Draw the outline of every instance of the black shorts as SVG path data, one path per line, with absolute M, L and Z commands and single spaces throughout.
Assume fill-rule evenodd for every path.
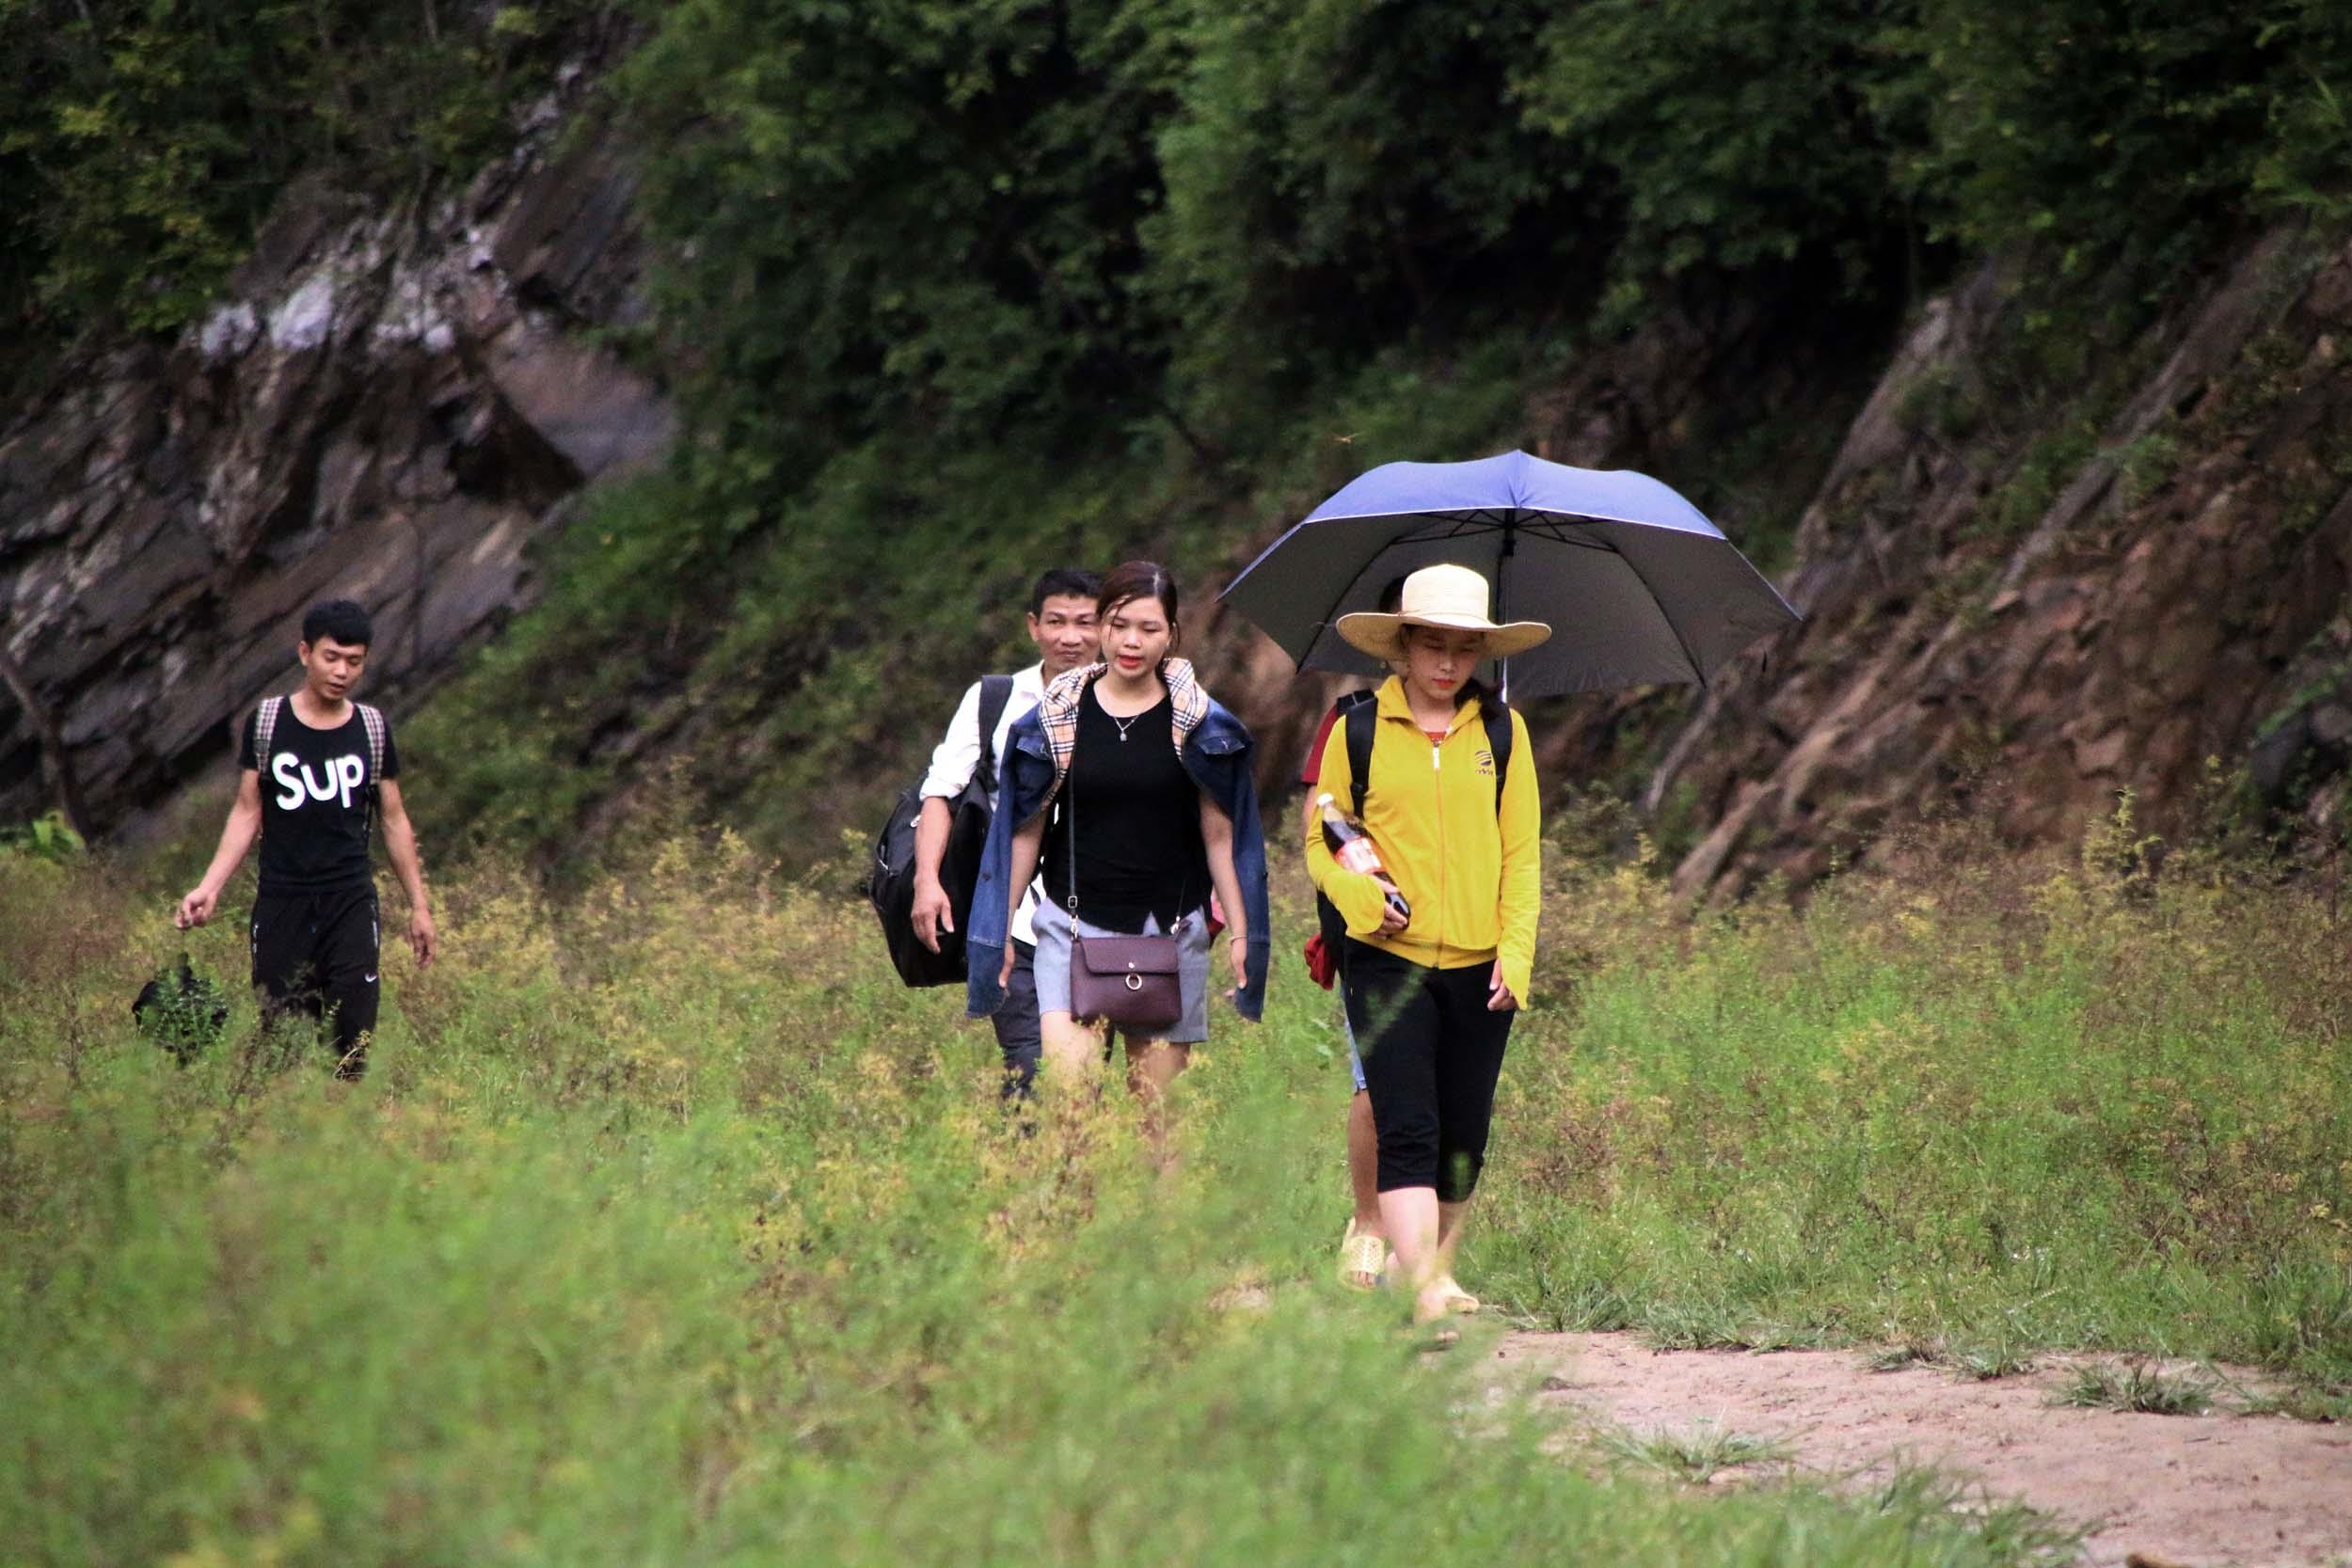
M 264 1017 L 292 1011 L 330 1021 L 339 1076 L 357 1079 L 365 1072 L 367 1040 L 375 1028 L 378 1014 L 380 938 L 378 903 L 372 884 L 326 892 L 259 895 L 251 918 L 252 984 L 265 992 Z

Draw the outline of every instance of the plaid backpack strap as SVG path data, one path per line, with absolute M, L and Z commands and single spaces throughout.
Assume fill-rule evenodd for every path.
M 255 754 L 259 770 L 265 774 L 269 772 L 269 762 L 276 723 L 284 700 L 283 696 L 269 696 L 259 705 L 256 713 L 256 740 Z
M 356 704 L 362 720 L 369 744 L 368 828 L 373 831 L 380 817 L 380 786 L 387 747 L 386 740 L 387 732 L 386 721 L 379 708 L 365 704 Z
M 370 787 L 373 792 L 380 783 L 386 752 L 387 724 L 380 709 L 365 704 L 356 704 L 367 733 L 370 751 Z
M 277 721 L 285 698 L 275 695 L 263 699 L 257 708 L 255 718 L 255 752 L 257 768 L 265 780 L 270 774 L 270 758 Z M 267 815 L 265 810 L 262 815 L 264 833 Z

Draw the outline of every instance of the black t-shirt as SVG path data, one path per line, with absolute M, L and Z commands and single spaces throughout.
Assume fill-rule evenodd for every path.
M 264 894 L 337 891 L 372 882 L 369 837 L 374 801 L 368 731 L 356 703 L 345 723 L 331 730 L 315 729 L 301 721 L 291 697 L 280 703 L 272 733 L 272 756 L 264 761 L 256 757 L 258 711 L 246 719 L 240 748 L 240 767 L 259 770 L 263 823 L 260 860 L 260 891 Z M 397 752 L 387 724 L 382 780 L 398 778 Z
M 1075 749 L 1046 839 L 1043 896 L 1066 910 L 1070 888 L 1070 826 L 1074 796 L 1078 839 L 1077 887 L 1080 917 L 1095 926 L 1124 932 L 1140 932 L 1148 915 L 1157 915 L 1163 930 L 1208 901 L 1210 885 L 1200 828 L 1199 791 L 1173 747 L 1173 706 L 1168 697 L 1133 719 L 1115 721 L 1101 706 L 1091 685 L 1079 703 Z

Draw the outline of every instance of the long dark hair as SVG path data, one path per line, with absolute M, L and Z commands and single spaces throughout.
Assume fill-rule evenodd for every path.
M 1122 562 L 1104 578 L 1097 602 L 1098 626 L 1106 626 L 1111 615 L 1119 609 L 1136 600 L 1150 598 L 1160 602 L 1170 626 L 1169 656 L 1173 656 L 1181 646 L 1180 593 L 1175 578 L 1156 562 L 1137 560 Z

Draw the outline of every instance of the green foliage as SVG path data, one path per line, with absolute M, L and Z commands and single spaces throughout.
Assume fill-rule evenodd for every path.
M 2210 1375 L 2167 1371 L 2137 1358 L 2123 1365 L 2106 1362 L 2087 1363 L 2074 1368 L 2069 1384 L 2055 1395 L 2052 1402 L 2067 1406 L 2164 1415 L 2201 1415 L 2211 1408 L 2216 1380 Z
M 2352 77 L 2352 17 L 2328 0 L 2277 0 L 2218 8 L 2191 0 L 2138 0 L 2121 8 L 2096 0 L 1985 6 L 1967 0 L 1929 0 L 1894 43 L 1916 63 L 1906 78 L 1880 88 L 1879 103 L 1915 102 L 1929 130 L 1903 160 L 1902 181 L 1951 232 L 1974 248 L 2035 245 L 2070 277 L 2121 266 L 2151 288 L 2169 281 L 2219 232 L 2270 206 L 2319 207 L 2343 200 L 2351 172 L 2340 130 L 2340 95 Z
M 1051 6 L 908 0 L 849 8 L 824 1 L 684 0 L 619 75 L 618 93 L 650 149 L 643 205 L 652 226 L 689 251 L 667 274 L 662 299 L 673 335 L 702 365 L 700 413 L 723 448 L 701 467 L 728 505 L 789 492 L 840 444 L 911 420 L 973 440 L 1011 418 L 1063 427 L 1149 400 L 1161 344 L 1124 285 L 1136 265 L 1136 223 L 1157 193 L 1148 131 L 1162 103 L 1155 43 L 1123 9 L 1094 0 Z
M 53 810 L 26 823 L 0 827 L 0 855 L 22 855 L 56 862 L 72 861 L 87 853 L 87 843 L 73 828 L 61 810 Z
M 1695 1485 L 1706 1485 L 1723 1471 L 1745 1466 L 1785 1465 L 1795 1456 L 1788 1442 L 1728 1430 L 1709 1421 L 1683 1432 L 1657 1429 L 1643 1433 L 1621 1430 L 1603 1433 L 1603 1450 L 1633 1464 L 1661 1471 Z
M 1886 33 L 1910 19 L 1915 0 L 1813 0 L 1797 6 L 1768 0 L 1592 0 L 1554 11 L 1536 37 L 1534 62 L 1515 81 L 1529 118 L 1600 170 L 1621 211 L 1622 231 L 1612 261 L 1618 311 L 1629 317 L 1646 302 L 1653 285 L 1701 264 L 1731 274 L 1814 260 L 1835 268 L 1850 290 L 1867 291 L 1907 222 L 1889 167 L 1897 150 L 1916 145 L 1915 115 L 1891 85 L 1915 74 L 1918 63 L 1889 45 Z
M 395 955 L 373 1078 L 339 1086 L 316 1056 L 255 1078 L 228 1052 L 175 1071 L 118 1017 L 119 983 L 166 926 L 135 869 L 1 863 L 0 1103 L 0 1300 L 12 1329 L 0 1374 L 0 1534 L 23 1563 L 728 1562 L 787 1549 L 795 1561 L 1276 1562 L 1426 1563 L 1442 1557 L 1963 1568 L 2044 1561 L 2046 1543 L 2011 1510 L 1955 1513 L 1947 1488 L 1913 1478 L 1856 1499 L 1801 1486 L 1719 1498 L 1583 1474 L 1559 1458 L 1543 1423 L 1477 1394 L 1472 1356 L 1419 1356 L 1392 1307 L 1326 1283 L 1340 1212 L 1338 1070 L 1296 1047 L 1329 1012 L 1300 985 L 1263 1033 L 1223 1018 L 1176 1097 L 1181 1169 L 1154 1176 L 1123 1095 L 1052 1101 L 1027 1133 L 997 1105 L 986 1033 L 953 1028 L 954 998 L 898 989 L 860 909 L 769 882 L 735 844 L 676 841 L 560 908 L 490 867 L 443 883 L 445 950 L 423 973 Z M 226 922 L 197 934 L 198 961 L 233 962 L 240 934 Z M 1529 1019 L 1556 1046 L 1564 1018 Z
M 1364 5 L 1349 0 L 1190 7 L 1188 61 L 1176 107 L 1155 135 L 1167 201 L 1143 226 L 1151 289 L 1181 328 L 1176 355 L 1188 394 L 1199 401 L 1235 400 L 1250 411 L 1400 337 L 1430 340 L 1470 323 L 1491 325 L 1516 307 L 1553 309 L 1605 255 L 1605 214 L 1579 190 L 1592 172 L 1555 135 L 1530 124 L 1512 98 L 1512 73 L 1534 47 L 1548 9 L 1513 0 Z
M 1874 1491 L 1873 1503 L 1883 1511 L 1896 1514 L 1927 1516 L 1961 1514 L 1973 1518 L 1986 1546 L 2008 1561 L 2060 1568 L 2078 1561 L 2087 1531 L 2079 1527 L 2070 1528 L 2051 1515 L 2022 1502 L 1993 1497 L 1981 1484 L 1932 1468 L 1904 1465 Z
M 1831 884 L 1801 914 L 1759 908 L 1686 927 L 1653 883 L 1631 871 L 1584 879 L 1547 911 L 1538 995 L 1576 983 L 1576 1016 L 1557 1047 L 1514 1048 L 1497 1139 L 1531 1152 L 1499 1166 L 1487 1188 L 1486 1289 L 1561 1326 L 1648 1326 L 1679 1342 L 1766 1344 L 1801 1333 L 1922 1347 L 1973 1375 L 2008 1375 L 2042 1348 L 2089 1346 L 2250 1360 L 2327 1390 L 2352 1386 L 2352 1069 L 2331 1043 L 2345 1005 L 2326 976 L 2341 936 L 2324 896 L 2236 880 L 2214 859 L 2176 848 L 2157 875 L 2127 822 L 2096 834 L 2081 866 L 2029 866 L 1933 840 L 1903 849 L 1904 875 Z
M 437 0 L 397 9 L 351 0 L 0 0 L 0 55 L 10 60 L 11 93 L 0 103 L 0 198 L 11 218 L 0 240 L 0 303 L 21 331 L 58 339 L 100 322 L 141 331 L 169 330 L 197 315 L 244 252 L 279 190 L 300 170 L 361 198 L 414 198 L 437 176 L 462 173 L 512 140 L 511 113 L 519 96 L 544 85 L 563 31 L 594 13 L 593 0 L 485 7 Z

